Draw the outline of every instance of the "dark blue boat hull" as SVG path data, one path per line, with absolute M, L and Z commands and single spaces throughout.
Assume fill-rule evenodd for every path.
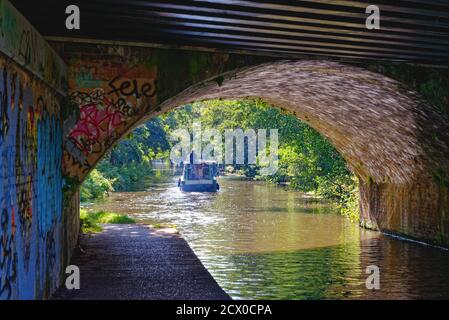
M 215 184 L 205 184 L 189 185 L 181 184 L 180 189 L 185 192 L 215 192 L 219 190 L 219 187 L 217 183 L 213 183 Z

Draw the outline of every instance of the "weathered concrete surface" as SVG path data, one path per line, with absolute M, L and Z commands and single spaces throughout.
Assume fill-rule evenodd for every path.
M 79 243 L 84 252 L 76 252 L 71 263 L 80 267 L 81 279 L 81 289 L 70 291 L 62 288 L 54 295 L 54 299 L 130 299 L 134 300 L 155 299 L 163 300 L 168 299 L 207 299 L 217 300 L 230 298 L 218 285 L 187 244 L 179 235 L 166 233 L 155 230 L 143 225 L 106 225 L 103 232 L 92 236 L 82 235 Z

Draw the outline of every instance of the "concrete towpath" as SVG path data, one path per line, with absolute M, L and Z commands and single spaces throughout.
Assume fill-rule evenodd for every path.
M 178 235 L 159 231 L 140 224 L 131 224 L 127 225 L 105 225 L 103 232 L 92 235 L 82 235 L 80 241 L 81 250 L 77 250 L 70 264 L 77 265 L 80 269 L 80 290 L 68 290 L 64 287 L 59 289 L 52 299 L 130 299 L 134 300 L 157 299 L 191 300 L 192 299 L 212 300 L 231 299 L 228 295 L 223 291 L 199 260 L 183 238 Z

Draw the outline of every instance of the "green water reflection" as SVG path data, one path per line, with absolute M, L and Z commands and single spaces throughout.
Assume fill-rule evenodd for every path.
M 336 214 L 334 207 L 329 203 L 304 194 L 261 182 L 250 182 L 227 178 L 220 180 L 221 190 L 217 193 L 184 193 L 177 190 L 177 176 L 159 173 L 154 178 L 136 187 L 136 192 L 114 193 L 107 201 L 90 206 L 91 210 L 105 210 L 128 214 L 146 223 L 174 223 L 192 248 L 217 281 L 233 298 L 262 299 L 351 299 L 355 298 L 374 299 L 449 298 L 449 256 L 448 252 L 384 236 L 379 233 L 365 230 Z M 373 264 L 379 266 L 381 273 L 381 290 L 373 291 L 365 289 L 366 267 Z

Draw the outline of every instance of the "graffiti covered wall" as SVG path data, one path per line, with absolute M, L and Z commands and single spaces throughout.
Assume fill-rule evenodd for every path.
M 60 284 L 63 259 L 63 239 L 62 150 L 61 103 L 66 71 L 64 63 L 27 21 L 6 1 L 0 0 L 0 300 L 9 299 L 38 299 L 48 297 Z
M 27 74 L 10 63 L 4 58 L 0 58 L 0 201 L 0 299 L 29 299 L 37 297 L 43 297 L 59 284 L 62 224 L 62 178 L 61 174 L 62 134 L 59 113 L 59 102 L 52 92 L 39 82 L 31 80 Z
M 64 157 L 67 170 L 64 174 L 75 177 L 79 174 L 70 174 L 69 169 L 79 169 L 86 174 L 89 169 L 94 165 L 101 155 L 115 143 L 128 128 L 133 119 L 140 118 L 156 105 L 156 66 L 139 62 L 135 64 L 126 64 L 115 56 L 104 60 L 96 59 L 72 59 L 69 71 L 69 78 L 70 98 L 72 103 L 79 110 L 66 120 L 65 127 L 71 127 L 70 131 L 64 133 L 66 138 L 65 143 L 66 151 Z

